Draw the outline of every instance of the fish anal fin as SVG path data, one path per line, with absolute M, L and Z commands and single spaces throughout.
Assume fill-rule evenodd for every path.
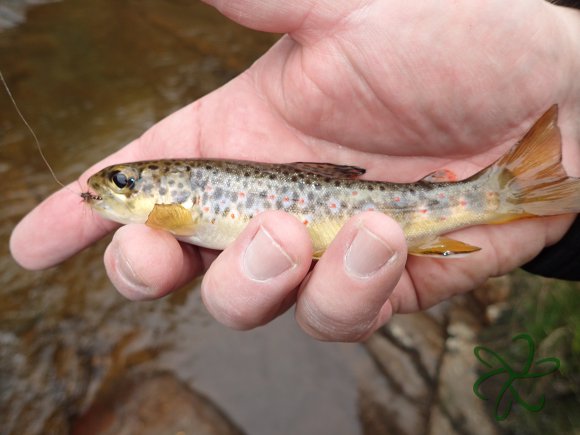
M 170 232 L 175 235 L 180 236 L 190 236 L 195 228 L 195 223 L 193 219 L 191 211 L 179 204 L 156 204 L 150 213 L 146 222 L 147 225 L 153 228 L 163 229 Z
M 474 252 L 479 251 L 481 248 L 456 240 L 444 237 L 439 237 L 417 245 L 409 246 L 409 254 L 420 256 L 431 256 L 441 258 L 456 258 Z
M 456 182 L 458 179 L 457 175 L 452 171 L 448 169 L 439 169 L 429 174 L 420 180 L 421 182 L 432 183 Z
M 295 162 L 284 165 L 291 169 L 298 170 L 306 173 L 324 176 L 324 177 L 339 178 L 346 178 L 353 179 L 365 174 L 366 169 L 354 166 L 344 165 L 340 165 L 328 163 L 304 162 Z

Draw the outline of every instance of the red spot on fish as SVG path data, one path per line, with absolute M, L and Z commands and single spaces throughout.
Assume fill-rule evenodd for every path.
M 203 211 L 205 212 L 209 212 L 210 210 L 211 209 L 207 206 L 205 206 L 204 208 L 203 206 Z
M 463 207 L 465 207 L 467 205 L 467 201 L 462 199 L 462 200 L 459 201 L 459 204 Z
M 233 213 L 231 213 L 230 216 L 232 219 L 235 219 L 235 214 Z
M 246 196 L 245 192 L 239 192 L 238 195 L 240 198 L 244 198 Z
M 392 199 L 396 202 L 399 202 L 400 201 L 400 197 L 395 197 Z
M 298 203 L 301 205 L 303 205 L 305 202 L 304 198 L 299 198 Z
M 352 196 L 357 196 L 358 195 L 358 191 L 352 191 Z
M 438 220 L 443 221 L 444 221 L 448 218 L 444 216 L 443 216 Z
M 420 213 L 426 214 L 428 211 L 427 209 L 420 209 Z
M 288 202 L 290 200 L 288 196 L 285 196 L 283 200 L 283 201 Z
M 305 225 L 308 225 L 310 223 L 308 219 L 305 219 L 301 222 Z
M 329 208 L 334 209 L 336 209 L 337 208 L 337 204 L 335 203 L 330 203 L 329 206 Z
M 439 195 L 439 199 L 440 198 L 442 199 L 446 197 L 445 193 L 439 193 L 438 197 Z
M 274 200 L 276 199 L 276 195 L 272 194 L 270 194 L 269 196 L 268 194 L 268 199 L 270 200 Z

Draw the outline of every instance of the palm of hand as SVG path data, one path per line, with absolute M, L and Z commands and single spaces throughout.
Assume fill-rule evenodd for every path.
M 200 151 L 203 155 L 247 158 L 257 160 L 312 160 L 359 165 L 368 169 L 368 178 L 413 182 L 433 170 L 446 166 L 464 177 L 492 163 L 525 132 L 538 114 L 555 102 L 565 100 L 566 89 L 556 96 L 552 87 L 554 66 L 544 60 L 550 51 L 547 35 L 553 29 L 540 4 L 517 2 L 508 9 L 500 2 L 459 4 L 454 10 L 438 11 L 439 0 L 413 5 L 389 2 L 371 2 L 364 8 L 325 27 L 324 17 L 310 17 L 318 31 L 287 35 L 245 74 L 221 90 L 224 95 L 202 111 L 210 120 L 202 129 Z M 410 311 L 430 306 L 455 293 L 471 289 L 490 276 L 505 273 L 532 257 L 550 240 L 563 232 L 571 220 L 564 218 L 553 218 L 493 227 L 472 228 L 463 232 L 469 241 L 485 248 L 476 258 L 446 261 L 410 257 L 404 275 L 391 299 L 395 310 Z M 220 128 L 213 128 L 212 117 L 226 114 Z
M 411 182 L 438 168 L 446 167 L 465 177 L 493 162 L 526 131 L 536 117 L 554 102 L 571 105 L 566 96 L 572 91 L 560 84 L 573 82 L 563 75 L 570 71 L 553 46 L 564 43 L 554 13 L 549 14 L 543 1 L 516 0 L 507 7 L 503 1 L 452 3 L 436 0 L 414 4 L 396 1 L 337 2 L 330 1 L 294 3 L 289 11 L 276 2 L 260 5 L 264 10 L 249 15 L 243 12 L 254 1 L 224 2 L 222 12 L 253 28 L 289 33 L 244 74 L 209 95 L 163 120 L 134 142 L 87 171 L 80 181 L 106 165 L 123 161 L 176 157 L 240 158 L 259 161 L 323 161 L 367 167 L 369 179 Z M 412 257 L 390 299 L 390 311 L 410 311 L 426 308 L 455 293 L 471 289 L 489 276 L 507 272 L 531 258 L 548 242 L 557 240 L 571 223 L 570 217 L 523 221 L 506 225 L 469 228 L 454 237 L 484 248 L 482 252 L 455 262 Z M 70 192 L 58 193 L 48 200 L 24 220 L 11 242 L 14 255 L 33 269 L 58 263 L 94 241 L 113 227 L 94 222 L 87 227 L 85 214 L 68 205 Z M 216 254 L 200 250 L 201 255 L 184 250 L 184 257 L 197 266 L 167 286 L 175 285 L 210 265 Z M 58 233 L 39 234 L 54 221 L 67 237 L 64 242 Z M 293 292 L 281 304 L 280 313 L 297 298 Z M 264 319 L 273 318 L 271 311 Z

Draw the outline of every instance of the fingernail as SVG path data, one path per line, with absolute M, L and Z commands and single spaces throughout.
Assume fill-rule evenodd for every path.
M 386 263 L 393 262 L 396 258 L 396 253 L 381 239 L 363 226 L 358 231 L 353 240 L 346 253 L 345 260 L 345 267 L 348 273 L 359 278 L 369 278 L 376 274 Z
M 113 246 L 113 254 L 116 268 L 120 279 L 123 280 L 126 285 L 130 286 L 133 291 L 147 295 L 151 293 L 150 287 L 146 284 L 142 278 L 134 269 L 126 258 L 121 249 L 117 246 Z
M 262 226 L 260 228 L 246 249 L 244 257 L 244 265 L 248 276 L 252 279 L 262 281 L 274 278 L 293 267 L 295 264 L 293 260 L 271 236 Z

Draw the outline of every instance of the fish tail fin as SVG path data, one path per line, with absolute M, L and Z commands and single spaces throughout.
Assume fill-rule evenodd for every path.
M 540 117 L 524 137 L 518 143 L 490 168 L 490 175 L 497 177 L 500 186 L 501 198 L 500 213 L 504 216 L 508 215 L 507 220 L 528 216 L 545 216 L 580 212 L 580 178 L 568 177 L 561 163 L 561 137 L 560 130 L 557 124 L 558 106 L 554 105 Z

